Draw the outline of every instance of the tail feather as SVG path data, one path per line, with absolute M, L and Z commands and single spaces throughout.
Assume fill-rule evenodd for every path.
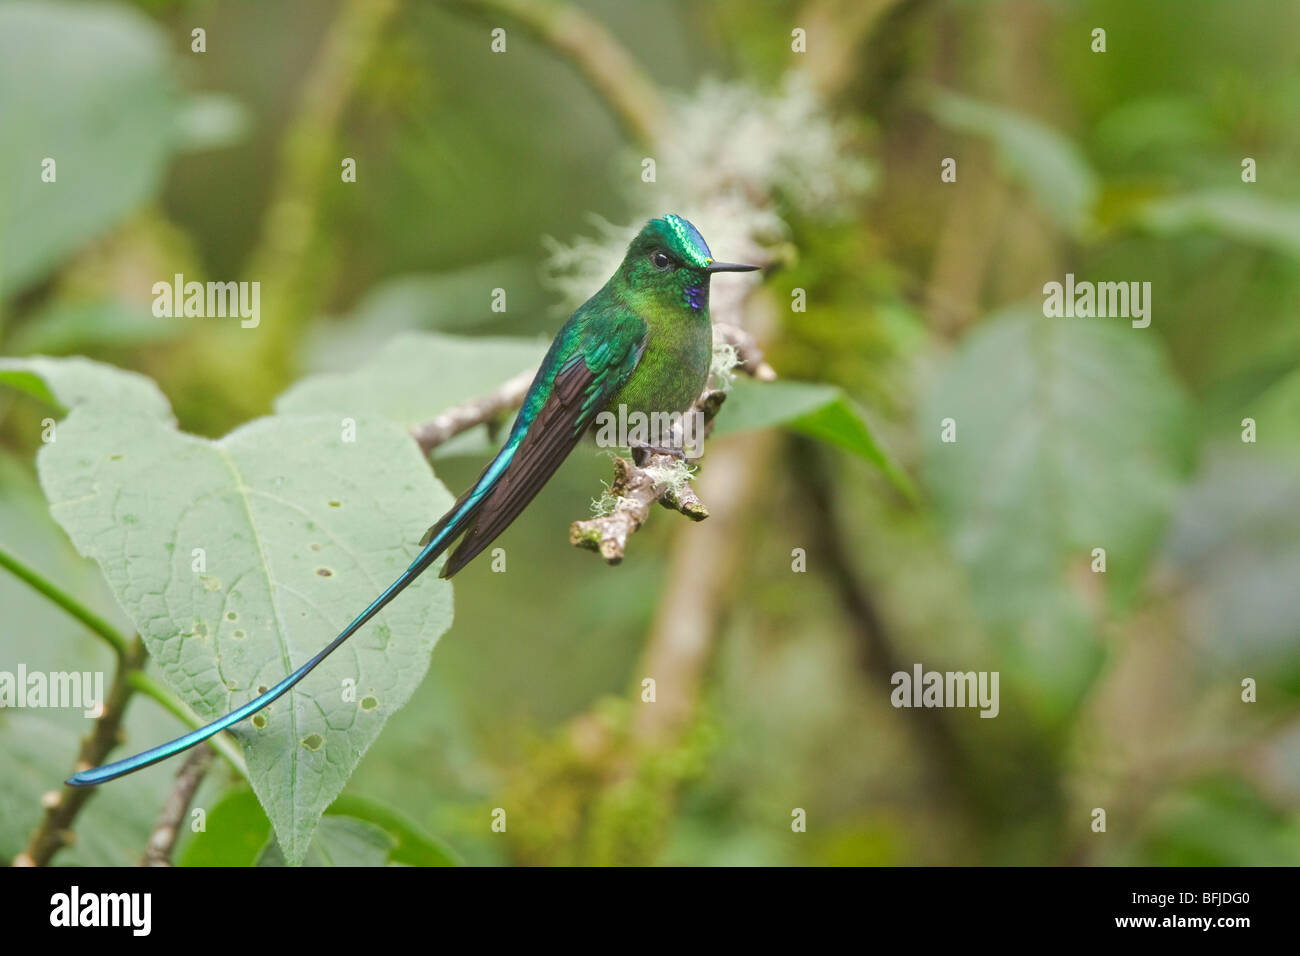
M 493 484 L 508 463 L 513 447 L 508 444 L 475 483 L 421 539 L 422 549 L 410 566 L 356 618 L 317 654 L 270 689 L 223 717 L 166 743 L 127 758 L 74 774 L 65 782 L 71 786 L 92 786 L 106 782 L 159 762 L 196 745 L 251 716 L 284 695 L 407 587 L 441 555 L 472 519 Z

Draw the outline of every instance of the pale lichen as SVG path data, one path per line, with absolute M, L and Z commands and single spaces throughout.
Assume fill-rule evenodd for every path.
M 666 462 L 656 459 L 641 470 L 657 485 L 663 487 L 669 493 L 675 495 L 680 494 L 685 487 L 695 475 L 698 469 L 681 460 L 673 459 Z
M 736 378 L 736 371 L 741 362 L 737 348 L 731 343 L 719 340 L 715 337 L 708 382 L 709 387 L 719 389 L 725 392 L 730 390 Z
M 695 223 L 717 256 L 733 261 L 769 262 L 774 248 L 787 241 L 789 230 L 774 203 L 753 201 L 756 196 L 778 196 L 800 211 L 832 214 L 852 207 L 845 202 L 871 185 L 871 170 L 852 148 L 850 129 L 832 120 L 809 81 L 800 73 L 791 73 L 775 93 L 766 94 L 753 84 L 706 81 L 695 93 L 675 100 L 668 135 L 654 152 L 655 180 L 652 187 L 637 178 L 628 185 L 628 199 L 637 214 L 625 226 L 590 216 L 596 234 L 564 243 L 547 236 L 543 241 L 549 257 L 543 281 L 561 295 L 565 312 L 582 302 L 617 269 L 629 241 L 648 218 L 676 212 Z M 716 317 L 733 313 L 756 279 L 714 283 L 710 312 Z

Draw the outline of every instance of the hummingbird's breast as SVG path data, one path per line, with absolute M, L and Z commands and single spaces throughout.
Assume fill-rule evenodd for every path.
M 616 410 L 621 403 L 628 411 L 649 414 L 656 412 L 680 413 L 686 411 L 699 396 L 706 384 L 712 358 L 712 326 L 706 309 L 686 316 L 679 314 L 667 320 L 660 318 L 647 321 L 648 329 L 646 346 L 639 363 L 623 388 L 612 397 L 609 407 Z

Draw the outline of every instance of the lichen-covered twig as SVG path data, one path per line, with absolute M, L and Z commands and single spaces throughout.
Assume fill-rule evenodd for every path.
M 607 496 L 615 502 L 608 513 L 571 523 L 570 542 L 576 546 L 597 552 L 611 566 L 620 563 L 625 555 L 628 538 L 644 523 L 656 501 L 666 508 L 678 511 L 697 522 L 709 516 L 708 509 L 695 493 L 688 480 L 670 481 L 665 477 L 680 470 L 681 462 L 671 454 L 656 451 L 649 453 L 639 464 L 616 456 L 614 475 Z M 705 425 L 705 437 L 712 429 L 713 421 L 726 396 L 722 390 L 707 388 L 686 414 L 702 413 Z
M 445 411 L 429 421 L 415 427 L 411 432 L 423 452 L 427 455 L 435 448 L 455 436 L 475 426 L 489 421 L 520 405 L 535 372 L 530 370 L 512 378 L 488 394 Z
M 140 866 L 172 866 L 172 853 L 189 806 L 208 769 L 212 755 L 211 749 L 199 747 L 193 750 L 184 762 L 147 843 Z
M 681 513 L 697 522 L 709 516 L 709 510 L 696 494 L 688 479 L 669 481 L 665 477 L 680 472 L 680 465 L 672 455 L 654 451 L 638 464 L 616 457 L 614 477 L 607 496 L 615 502 L 608 513 L 573 522 L 570 528 L 570 542 L 575 546 L 597 552 L 610 565 L 618 564 L 624 559 L 628 539 L 647 520 L 653 502 Z M 773 381 L 777 374 L 765 360 L 761 349 L 750 334 L 738 325 L 722 322 L 714 322 L 715 340 L 735 348 L 739 368 L 761 381 Z M 686 415 L 700 413 L 703 417 L 705 438 L 712 431 L 714 420 L 726 397 L 726 392 L 707 386 Z
M 652 453 L 641 466 L 621 457 L 614 459 L 614 477 L 608 495 L 616 501 L 609 514 L 573 522 L 570 529 L 570 542 L 576 546 L 599 552 L 609 564 L 617 564 L 623 559 L 628 538 L 647 520 L 652 504 L 657 501 L 698 521 L 708 517 L 707 509 L 687 483 L 675 490 L 655 478 L 655 469 L 675 467 L 676 459 L 666 454 Z
M 724 322 L 714 322 L 715 339 L 719 339 L 733 347 L 739 360 L 739 367 L 757 380 L 767 382 L 774 381 L 777 377 L 775 370 L 766 362 L 763 353 L 750 333 L 739 326 Z

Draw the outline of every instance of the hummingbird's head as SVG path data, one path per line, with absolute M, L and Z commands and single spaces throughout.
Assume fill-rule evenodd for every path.
M 663 217 L 649 220 L 631 243 L 620 270 L 633 294 L 649 296 L 667 305 L 686 306 L 695 311 L 701 311 L 707 303 L 710 274 L 726 271 L 734 272 L 755 271 L 758 266 L 715 261 L 704 239 L 692 223 L 681 217 L 670 214 Z

